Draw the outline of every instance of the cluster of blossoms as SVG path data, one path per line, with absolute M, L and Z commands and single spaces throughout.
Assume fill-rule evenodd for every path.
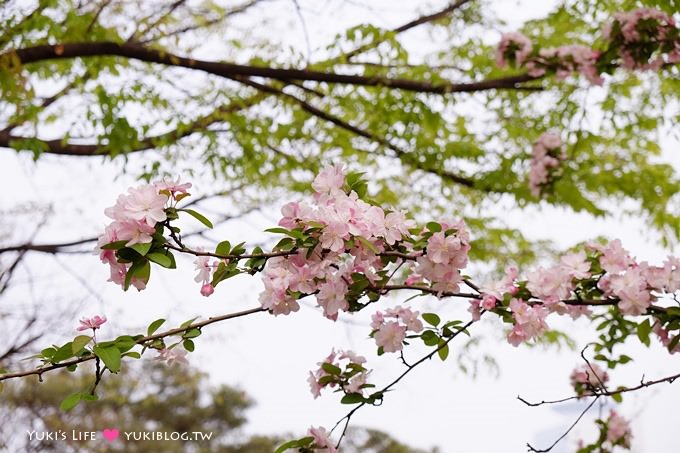
M 623 67 L 629 70 L 657 70 L 666 63 L 672 64 L 680 62 L 680 38 L 676 24 L 673 18 L 658 10 L 651 8 L 641 8 L 633 11 L 616 13 L 612 22 L 606 25 L 603 30 L 603 34 L 610 44 L 618 44 L 619 54 Z
M 305 295 L 314 295 L 326 318 L 336 320 L 339 312 L 351 309 L 347 295 L 356 283 L 354 277 L 361 274 L 363 289 L 374 288 L 386 279 L 386 268 L 390 261 L 383 259 L 390 251 L 401 250 L 412 253 L 416 266 L 406 283 L 410 285 L 425 284 L 439 292 L 457 291 L 462 280 L 460 269 L 466 266 L 469 247 L 469 235 L 463 222 L 444 222 L 422 232 L 414 240 L 409 229 L 415 225 L 399 211 L 386 212 L 382 208 L 363 201 L 354 190 L 349 189 L 342 166 L 337 165 L 324 169 L 314 180 L 313 187 L 316 192 L 313 203 L 299 202 L 288 203 L 282 209 L 283 216 L 278 225 L 306 234 L 311 242 L 290 255 L 277 257 L 269 260 L 264 271 L 264 290 L 260 296 L 261 305 L 276 315 L 293 313 L 299 309 L 298 299 Z M 422 239 L 420 250 L 415 250 L 413 244 Z
M 371 327 L 373 330 L 372 334 L 378 347 L 384 352 L 396 352 L 402 350 L 407 331 L 411 331 L 417 333 L 423 331 L 423 325 L 419 318 L 419 312 L 403 307 L 396 307 L 383 312 L 379 311 L 372 315 Z
M 575 391 L 578 396 L 587 396 L 593 394 L 593 390 L 600 389 L 609 380 L 609 376 L 606 371 L 602 370 L 598 365 L 593 363 L 594 364 L 586 364 L 578 368 L 574 369 L 570 376 L 570 382 Z
M 144 185 L 128 189 L 128 193 L 119 196 L 115 205 L 106 209 L 105 214 L 114 221 L 105 227 L 103 234 L 99 237 L 96 249 L 102 262 L 110 265 L 110 281 L 123 286 L 126 274 L 132 263 L 127 262 L 120 262 L 116 255 L 116 250 L 101 248 L 106 245 L 118 242 L 124 242 L 126 247 L 149 243 L 153 240 L 152 236 L 156 231 L 157 223 L 167 220 L 166 206 L 171 199 L 177 201 L 187 195 L 187 189 L 191 187 L 191 183 L 169 182 L 163 181 L 152 184 Z M 139 290 L 145 289 L 146 280 L 139 278 L 133 278 L 131 284 Z
M 308 379 L 311 392 L 316 399 L 320 396 L 321 389 L 328 387 L 337 389 L 347 394 L 359 394 L 363 396 L 364 389 L 373 386 L 367 383 L 367 379 L 370 372 L 362 365 L 367 362 L 364 357 L 358 355 L 351 351 L 333 350 L 323 361 L 318 363 L 319 367 L 316 371 L 310 371 Z
M 597 420 L 600 430 L 599 438 L 594 443 L 587 445 L 581 440 L 578 441 L 577 448 L 577 453 L 587 453 L 598 452 L 609 453 L 613 451 L 618 447 L 629 449 L 631 448 L 631 441 L 633 437 L 629 422 L 618 414 L 615 410 L 611 410 L 607 420 Z
M 619 415 L 614 410 L 610 410 L 610 415 L 607 421 L 607 430 L 606 439 L 613 445 L 618 445 L 626 448 L 630 448 L 630 444 L 632 437 L 632 432 L 628 421 Z
M 509 32 L 502 35 L 496 51 L 496 62 L 498 67 L 505 68 L 510 63 L 515 67 L 520 67 L 527 59 L 530 55 L 533 47 L 530 39 L 520 32 Z
M 427 241 L 426 253 L 416 259 L 417 265 L 414 271 L 407 280 L 405 284 L 412 285 L 421 284 L 424 280 L 428 282 L 431 288 L 437 291 L 439 295 L 448 292 L 457 292 L 463 279 L 460 270 L 466 267 L 468 262 L 468 253 L 470 249 L 470 236 L 464 221 L 444 221 L 440 223 L 442 231 L 434 232 Z
M 562 256 L 559 263 L 548 268 L 540 267 L 527 275 L 527 280 L 519 281 L 517 268 L 509 268 L 505 277 L 502 281 L 483 289 L 483 299 L 471 301 L 470 311 L 478 315 L 480 309 L 492 310 L 501 307 L 508 309 L 512 315 L 513 327 L 508 336 L 508 341 L 515 346 L 540 335 L 548 328 L 545 319 L 549 313 L 567 314 L 574 318 L 592 313 L 582 300 L 594 298 L 615 303 L 622 314 L 633 316 L 645 314 L 652 303 L 662 294 L 672 294 L 680 290 L 680 258 L 669 257 L 661 266 L 652 266 L 645 262 L 637 263 L 622 246 L 620 240 L 614 240 L 605 245 L 597 243 L 588 243 L 584 250 Z M 655 330 L 665 344 L 672 342 L 662 325 L 656 324 Z
M 562 141 L 558 135 L 553 133 L 543 133 L 534 144 L 532 150 L 532 156 L 530 170 L 528 178 L 530 190 L 533 196 L 540 196 L 542 189 L 548 185 L 558 174 L 561 162 L 566 159 L 566 154 L 563 146 Z
M 520 32 L 514 32 L 503 34 L 497 48 L 496 61 L 499 67 L 506 67 L 510 62 L 515 67 L 525 67 L 531 76 L 540 77 L 549 72 L 554 72 L 559 81 L 574 73 L 580 73 L 593 85 L 602 85 L 604 81 L 601 74 L 612 69 L 616 59 L 620 59 L 623 67 L 628 70 L 658 70 L 662 65 L 680 62 L 680 38 L 679 31 L 673 19 L 661 11 L 650 8 L 642 8 L 633 11 L 616 13 L 612 22 L 604 26 L 603 33 L 606 43 L 606 49 L 602 51 L 582 45 L 567 45 L 556 48 L 545 48 L 534 51 L 531 40 Z
M 185 365 L 189 363 L 187 357 L 186 359 L 187 351 L 179 348 L 164 348 L 159 350 L 158 349 L 159 355 L 155 358 L 158 360 L 164 362 L 168 365 L 172 365 L 176 363 Z

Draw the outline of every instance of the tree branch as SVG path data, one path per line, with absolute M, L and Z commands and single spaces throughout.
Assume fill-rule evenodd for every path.
M 496 89 L 513 89 L 528 81 L 536 80 L 537 77 L 523 74 L 475 82 L 457 83 L 432 83 L 423 81 L 376 76 L 367 76 L 326 72 L 304 69 L 243 65 L 225 62 L 213 62 L 178 56 L 162 50 L 158 50 L 132 43 L 105 42 L 68 43 L 52 45 L 44 45 L 14 50 L 9 53 L 17 57 L 22 64 L 26 64 L 50 60 L 80 58 L 99 56 L 117 56 L 152 63 L 197 70 L 222 77 L 232 78 L 236 76 L 259 77 L 284 81 L 310 81 L 359 86 L 365 86 L 444 95 L 452 93 L 464 92 L 468 93 Z
M 161 333 L 143 337 L 137 340 L 137 344 L 143 344 L 155 340 L 178 334 L 193 329 L 199 329 L 208 325 L 230 319 L 238 318 L 256 313 L 267 311 L 263 307 L 258 307 L 247 310 L 209 318 L 204 321 L 194 323 L 186 327 L 175 328 Z M 43 373 L 79 364 L 96 358 L 95 354 L 90 355 L 40 368 L 34 370 L 12 373 L 0 374 L 0 382 L 5 380 L 33 375 L 42 376 Z

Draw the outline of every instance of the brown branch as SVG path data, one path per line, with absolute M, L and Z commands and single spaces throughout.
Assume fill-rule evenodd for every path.
M 194 323 L 186 327 L 175 328 L 161 333 L 143 337 L 136 341 L 137 344 L 143 344 L 153 340 L 160 339 L 188 331 L 192 329 L 199 329 L 208 325 L 230 319 L 238 318 L 256 313 L 267 311 L 261 307 L 256 307 L 248 310 L 212 317 L 204 321 Z M 95 359 L 96 355 L 92 354 L 87 356 L 81 357 L 64 362 L 27 371 L 12 373 L 0 374 L 0 382 L 5 380 L 33 375 L 37 375 L 41 377 L 43 373 L 78 364 Z
M 217 122 L 223 121 L 227 115 L 232 114 L 258 103 L 266 97 L 261 94 L 249 98 L 236 100 L 229 104 L 217 108 L 209 114 L 194 120 L 190 124 L 182 125 L 171 131 L 142 139 L 132 144 L 129 153 L 144 151 L 166 143 L 173 143 L 192 134 L 205 131 L 207 127 Z M 16 147 L 20 149 L 21 141 L 25 140 L 38 141 L 46 151 L 52 154 L 89 157 L 105 155 L 112 151 L 107 144 L 82 144 L 67 142 L 61 139 L 49 140 L 42 140 L 30 137 L 19 136 L 11 134 L 10 130 L 0 130 L 0 147 L 12 148 Z
M 418 160 L 412 157 L 411 153 L 383 137 L 354 125 L 344 120 L 326 112 L 304 100 L 273 86 L 261 84 L 245 77 L 234 77 L 233 79 L 263 92 L 276 95 L 292 101 L 309 114 L 332 124 L 356 135 L 373 141 L 393 151 L 400 160 L 405 163 L 423 171 L 437 175 L 444 179 L 449 180 L 457 184 L 470 188 L 475 188 L 475 181 L 466 177 L 449 172 L 442 168 L 436 168 L 426 167 Z
M 403 372 L 391 382 L 380 390 L 373 393 L 381 393 L 383 394 L 388 391 L 397 384 L 404 378 L 414 369 L 426 361 L 431 359 L 441 350 L 447 347 L 452 340 L 462 333 L 467 333 L 467 329 L 477 321 L 475 320 L 470 320 L 455 332 L 435 349 L 412 364 L 408 365 L 405 371 Z M 355 407 L 339 420 L 331 430 L 331 434 L 344 420 L 345 422 L 341 435 L 335 447 L 338 448 L 345 434 L 351 418 L 358 410 L 368 404 L 365 400 Z M 483 310 L 481 314 L 485 314 Z
M 367 76 L 326 72 L 304 69 L 241 65 L 233 63 L 208 61 L 178 56 L 162 50 L 153 49 L 133 43 L 106 42 L 95 42 L 68 43 L 52 45 L 42 45 L 10 51 L 22 64 L 26 64 L 51 60 L 81 58 L 99 56 L 117 56 L 140 61 L 196 70 L 223 77 L 230 78 L 239 76 L 246 77 L 260 77 L 284 81 L 309 81 L 393 89 L 424 93 L 441 94 L 478 92 L 493 89 L 514 89 L 523 83 L 538 79 L 527 74 L 523 74 L 474 82 L 454 83 L 432 83 L 424 81 L 374 76 Z
M 680 373 L 678 373 L 673 375 L 658 379 L 645 381 L 642 379 L 638 385 L 630 387 L 620 387 L 615 390 L 607 390 L 599 388 L 594 389 L 591 393 L 584 395 L 577 395 L 555 400 L 543 400 L 539 402 L 531 402 L 517 395 L 517 399 L 526 405 L 531 407 L 535 407 L 547 404 L 554 404 L 591 397 L 610 396 L 631 392 L 655 385 L 666 382 L 670 384 L 674 383 L 674 381 L 680 379 Z

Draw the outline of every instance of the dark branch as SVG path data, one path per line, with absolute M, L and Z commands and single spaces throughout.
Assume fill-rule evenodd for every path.
M 121 44 L 113 42 L 86 42 L 82 43 L 68 43 L 53 45 L 41 45 L 12 51 L 22 64 L 26 64 L 50 60 L 81 58 L 99 56 L 117 56 L 146 62 L 197 70 L 223 77 L 231 78 L 239 76 L 246 77 L 260 77 L 282 81 L 309 81 L 393 89 L 424 93 L 441 94 L 478 92 L 493 89 L 513 89 L 528 81 L 536 80 L 538 78 L 525 74 L 467 83 L 432 83 L 423 81 L 376 76 L 366 76 L 325 72 L 303 69 L 243 65 L 225 62 L 213 62 L 178 56 L 162 50 L 158 50 L 132 43 Z

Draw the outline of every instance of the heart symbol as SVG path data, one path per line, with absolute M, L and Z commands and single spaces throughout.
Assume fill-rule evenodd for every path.
M 108 429 L 108 428 L 103 430 L 103 435 L 106 440 L 110 442 L 112 442 L 116 440 L 119 436 L 119 430 L 117 429 Z

